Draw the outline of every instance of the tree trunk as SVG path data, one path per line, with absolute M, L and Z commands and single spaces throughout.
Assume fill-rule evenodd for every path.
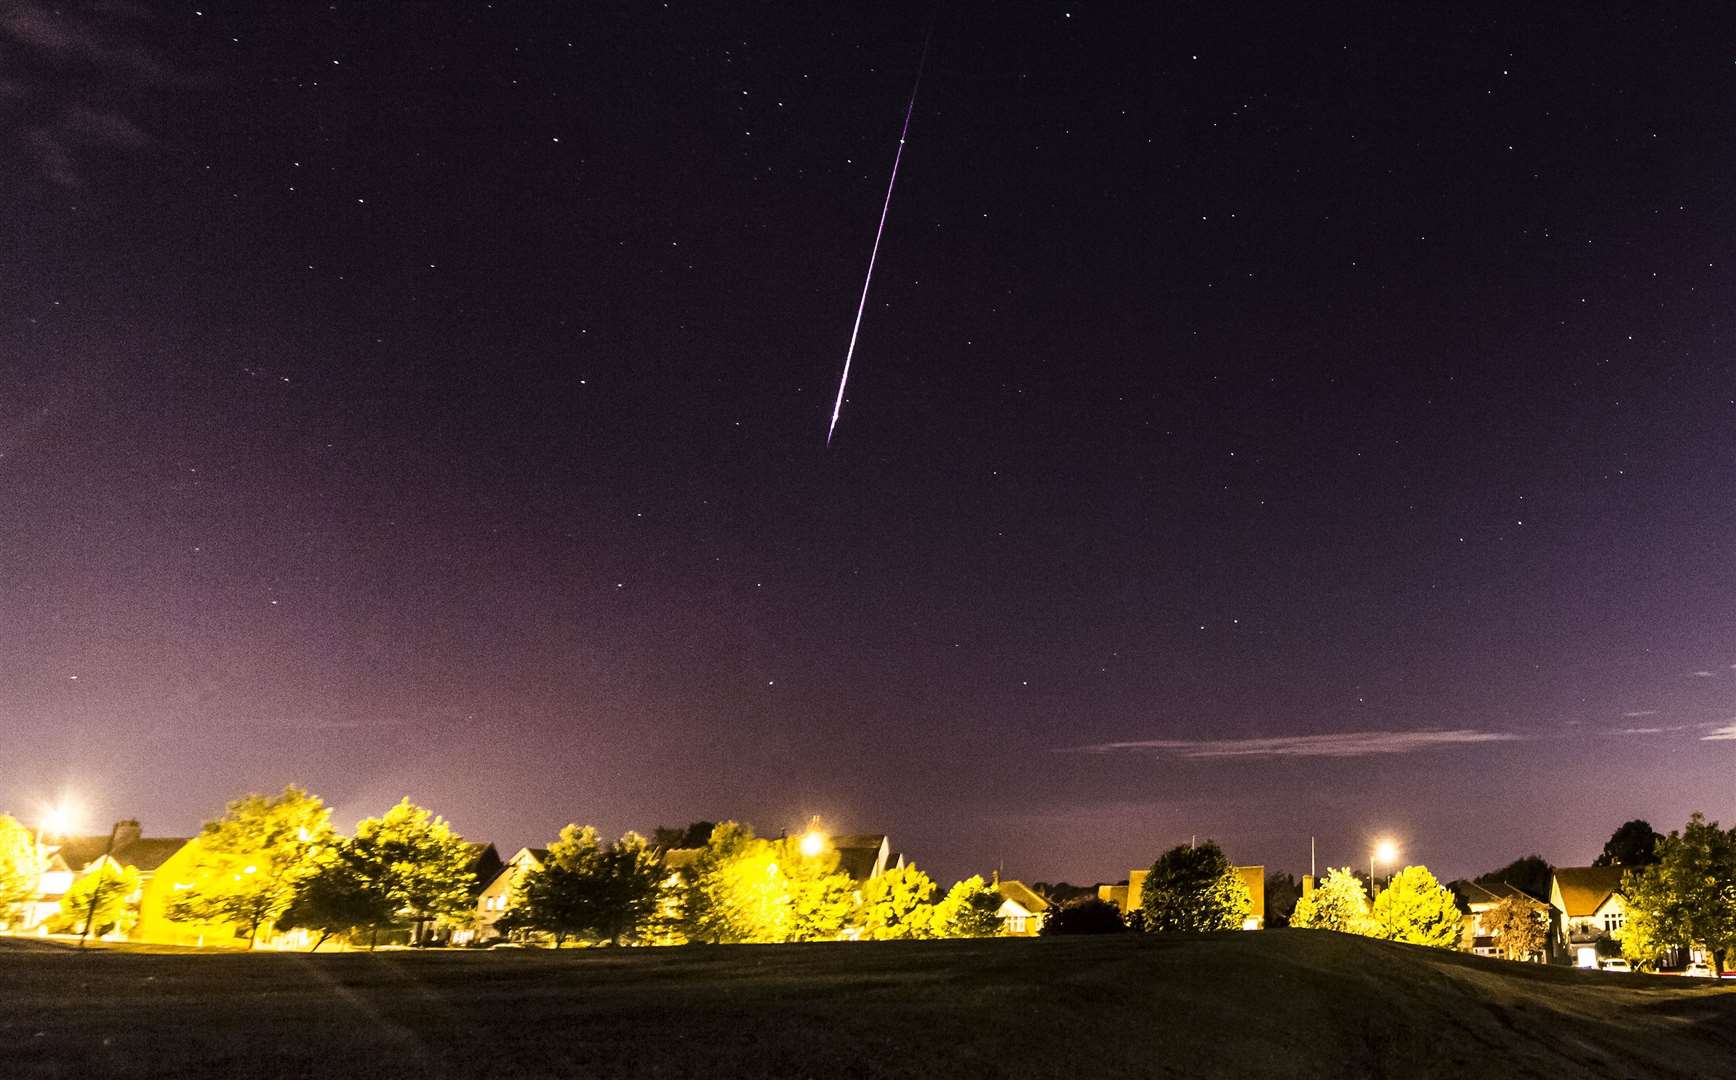
M 377 944 L 378 927 L 374 925 L 371 929 L 369 950 L 370 952 L 374 951 Z
M 328 930 L 321 933 L 310 950 L 310 952 L 315 952 L 331 933 Z

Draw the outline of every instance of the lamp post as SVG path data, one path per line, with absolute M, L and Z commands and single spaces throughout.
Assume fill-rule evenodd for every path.
M 90 902 L 87 911 L 87 916 L 81 931 L 78 948 L 82 950 L 91 927 L 102 890 L 104 865 L 112 852 L 120 824 L 118 820 L 112 828 L 102 856 L 97 863 L 96 880 L 93 884 Z
M 1398 858 L 1398 850 L 1396 844 L 1388 838 L 1378 841 L 1370 853 L 1370 873 L 1369 878 L 1370 896 L 1371 902 L 1376 894 L 1375 867 L 1377 862 L 1391 865 Z

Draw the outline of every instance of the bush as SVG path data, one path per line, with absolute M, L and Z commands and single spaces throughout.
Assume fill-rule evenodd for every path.
M 1127 926 L 1118 908 L 1109 902 L 1088 896 L 1051 909 L 1040 931 L 1042 936 L 1085 934 L 1109 934 L 1126 932 Z

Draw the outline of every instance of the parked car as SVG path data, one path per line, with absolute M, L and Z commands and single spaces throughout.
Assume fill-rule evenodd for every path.
M 1701 961 L 1696 961 L 1691 963 L 1683 970 L 1682 975 L 1689 977 L 1711 978 L 1715 977 L 1709 965 Z
M 1617 957 L 1600 961 L 1600 970 L 1614 972 L 1631 972 L 1632 968 L 1629 962 L 1624 958 Z

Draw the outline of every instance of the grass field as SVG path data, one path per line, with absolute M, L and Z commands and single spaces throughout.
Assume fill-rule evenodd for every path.
M 1317 932 L 1265 932 L 1187 938 L 1135 937 L 488 953 L 444 952 L 326 955 L 156 954 L 0 946 L 0 1077 L 38 1077 L 369 1077 L 969 1077 L 1307 1076 L 1312 1077 L 1699 1077 L 1736 1075 L 1736 990 L 1707 981 L 1536 968 Z

